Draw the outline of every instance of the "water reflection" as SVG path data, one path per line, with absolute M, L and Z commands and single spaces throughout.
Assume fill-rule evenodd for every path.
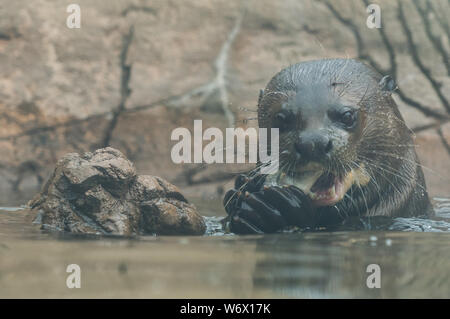
M 276 297 L 301 298 L 316 297 L 347 298 L 400 297 L 404 298 L 425 297 L 450 298 L 450 241 L 448 208 L 444 208 L 434 220 L 398 219 L 391 224 L 391 229 L 416 230 L 422 231 L 349 231 L 298 233 L 256 236 L 223 235 L 217 227 L 220 218 L 210 218 L 209 223 L 209 236 L 197 237 L 159 237 L 123 238 L 88 236 L 79 236 L 41 231 L 38 225 L 32 225 L 32 215 L 23 210 L 0 210 L 0 297 L 66 297 L 203 298 L 235 297 L 239 298 Z M 79 263 L 83 274 L 82 289 L 70 290 L 65 285 L 67 264 Z M 369 289 L 366 284 L 367 276 L 366 267 L 370 264 L 378 264 L 381 268 L 381 289 Z
M 439 237 L 433 234 L 413 234 L 381 232 L 371 233 L 359 232 L 357 233 L 329 233 L 298 235 L 294 236 L 290 235 L 262 238 L 257 241 L 256 250 L 262 253 L 260 258 L 256 263 L 253 280 L 256 289 L 269 288 L 281 295 L 288 297 L 324 297 L 383 298 L 450 297 L 450 249 L 447 242 L 450 238 L 450 233 Z M 365 283 L 369 274 L 365 271 L 369 264 L 378 264 L 381 269 L 381 289 L 369 289 Z

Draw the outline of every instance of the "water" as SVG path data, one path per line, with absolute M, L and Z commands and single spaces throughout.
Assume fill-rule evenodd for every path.
M 436 202 L 437 217 L 432 220 L 410 219 L 397 219 L 387 231 L 351 231 L 304 233 L 288 233 L 272 235 L 244 236 L 224 235 L 217 226 L 219 218 L 208 218 L 208 236 L 194 237 L 152 237 L 128 238 L 80 236 L 42 231 L 31 222 L 34 216 L 25 210 L 14 208 L 0 208 L 0 298 L 27 297 L 144 298 L 249 298 L 258 297 L 291 298 L 327 297 L 336 298 L 421 298 L 425 297 L 450 298 L 450 200 L 443 199 Z M 66 266 L 75 263 L 81 267 L 82 274 L 81 289 L 67 289 L 66 284 Z M 369 289 L 365 283 L 369 275 L 366 271 L 368 264 L 379 264 L 381 271 L 381 288 Z M 210 210 L 209 215 L 214 214 L 214 210 Z

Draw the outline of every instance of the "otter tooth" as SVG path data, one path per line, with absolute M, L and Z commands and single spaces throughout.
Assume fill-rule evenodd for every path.
M 331 188 L 330 195 L 333 199 L 336 195 L 335 188 L 335 184 L 333 184 L 333 185 Z

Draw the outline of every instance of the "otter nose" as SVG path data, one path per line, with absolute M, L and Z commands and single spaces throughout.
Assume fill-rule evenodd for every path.
M 328 154 L 332 149 L 332 142 L 328 136 L 324 134 L 307 132 L 300 135 L 299 141 L 295 142 L 295 148 L 299 155 L 303 157 L 311 160 L 315 160 L 320 159 L 324 156 Z

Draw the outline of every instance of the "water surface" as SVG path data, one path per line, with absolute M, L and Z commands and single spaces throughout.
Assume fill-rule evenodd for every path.
M 334 298 L 421 298 L 425 297 L 450 298 L 450 202 L 444 199 L 437 202 L 438 215 L 434 220 L 408 219 L 398 219 L 390 231 L 357 231 L 302 233 L 290 233 L 271 235 L 245 236 L 226 235 L 210 228 L 211 235 L 196 237 L 157 237 L 123 238 L 67 235 L 43 231 L 31 222 L 32 218 L 26 210 L 0 208 L 0 298 L 26 297 L 143 298 L 249 298 L 258 297 L 291 298 L 329 297 Z M 66 285 L 66 267 L 70 264 L 78 264 L 82 270 L 81 289 L 69 289 Z M 366 282 L 368 275 L 366 269 L 369 264 L 378 264 L 381 269 L 381 288 L 368 289 Z M 217 226 L 216 219 L 209 219 L 210 226 Z M 214 210 L 210 210 L 208 215 L 214 215 Z

